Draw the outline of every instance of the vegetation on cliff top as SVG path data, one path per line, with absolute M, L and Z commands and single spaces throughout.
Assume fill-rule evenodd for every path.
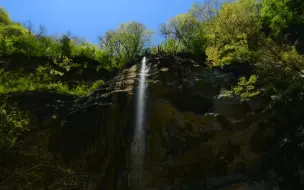
M 264 0 L 260 1 L 250 0 L 239 0 L 235 2 L 224 3 L 220 6 L 216 4 L 194 4 L 188 12 L 176 16 L 160 26 L 160 30 L 165 40 L 155 48 L 150 46 L 152 32 L 141 23 L 133 22 L 122 24 L 115 30 L 108 31 L 100 39 L 100 47 L 66 34 L 59 37 L 47 36 L 43 27 L 37 32 L 11 20 L 7 12 L 1 7 L 0 12 L 0 93 L 2 97 L 0 108 L 0 145 L 1 163 L 9 162 L 12 157 L 12 153 L 17 154 L 24 160 L 20 166 L 1 164 L 0 189 L 29 189 L 46 187 L 56 189 L 64 188 L 71 189 L 76 188 L 76 177 L 72 170 L 64 167 L 60 160 L 55 163 L 53 155 L 49 154 L 44 141 L 38 142 L 34 145 L 26 145 L 23 136 L 31 130 L 31 112 L 27 110 L 20 110 L 16 105 L 12 105 L 6 102 L 6 95 L 10 93 L 41 90 L 70 95 L 85 96 L 96 89 L 112 75 L 108 74 L 123 67 L 125 63 L 133 61 L 145 51 L 149 50 L 152 54 L 163 53 L 174 55 L 180 52 L 188 52 L 196 56 L 206 57 L 204 61 L 210 67 L 224 67 L 228 65 L 247 64 L 252 65 L 254 69 L 254 74 L 247 78 L 243 75 L 233 89 L 225 89 L 230 95 L 238 96 L 243 100 L 247 100 L 261 93 L 274 97 L 283 104 L 285 109 L 284 113 L 288 113 L 288 109 L 294 109 L 302 103 L 303 90 L 304 42 L 304 3 L 300 0 Z M 299 124 L 298 120 L 287 114 L 285 119 L 290 121 L 290 125 Z M 293 108 L 286 105 L 295 105 Z M 22 162 L 18 159 L 16 163 Z

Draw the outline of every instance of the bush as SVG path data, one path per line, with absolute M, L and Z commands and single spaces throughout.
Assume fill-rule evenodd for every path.
M 10 37 L 15 36 L 20 36 L 24 35 L 28 33 L 28 30 L 19 24 L 12 24 L 10 25 L 0 26 L 0 33 L 2 36 L 6 36 Z
M 6 12 L 4 8 L 0 8 L 0 25 L 10 25 L 12 23 L 7 12 Z
M 251 99 L 251 98 L 260 94 L 260 90 L 256 89 L 255 85 L 257 81 L 257 77 L 256 75 L 252 75 L 247 81 L 245 77 L 241 77 L 239 80 L 238 84 L 229 91 L 227 91 L 223 92 L 230 96 L 240 96 L 242 102 L 243 101 L 247 101 Z
M 16 107 L 12 105 L 10 105 L 4 102 L 1 102 L 0 105 L 0 152 L 11 148 L 15 145 L 19 137 L 22 133 L 23 132 L 28 130 L 28 126 L 29 120 L 26 113 L 21 111 Z

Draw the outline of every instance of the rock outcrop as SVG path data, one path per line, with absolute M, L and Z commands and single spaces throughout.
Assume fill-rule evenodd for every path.
M 188 60 L 168 60 L 166 64 L 165 59 L 151 59 L 151 65 L 158 68 L 152 69 L 152 74 L 155 70 L 156 74 L 151 76 L 150 95 L 149 99 L 150 105 L 150 111 L 148 129 L 148 145 L 146 163 L 146 181 L 147 187 L 161 186 L 165 185 L 176 184 L 173 189 L 176 189 L 183 184 L 187 184 L 197 186 L 197 182 L 205 185 L 200 188 L 213 186 L 209 179 L 215 179 L 220 177 L 233 175 L 237 172 L 243 172 L 251 170 L 258 170 L 261 164 L 265 151 L 267 138 L 274 135 L 274 128 L 270 126 L 264 127 L 269 113 L 263 111 L 267 104 L 267 99 L 260 97 L 258 101 L 242 102 L 235 98 L 229 98 L 222 95 L 221 90 L 225 88 L 227 89 L 236 83 L 235 73 L 224 73 L 224 71 L 209 70 Z M 229 181 L 223 184 L 229 186 Z M 233 179 L 230 183 L 234 184 Z
M 136 65 L 122 71 L 116 76 L 87 97 L 75 100 L 74 105 L 70 110 L 63 127 L 62 138 L 62 152 L 66 161 L 75 160 L 80 160 L 78 167 L 85 177 L 94 182 L 90 182 L 90 189 L 98 188 L 101 189 L 116 189 L 120 186 L 128 186 L 126 175 L 128 170 L 127 165 L 127 160 L 130 144 L 132 140 L 132 127 L 134 107 L 132 100 L 137 70 Z
M 228 89 L 235 84 L 240 73 L 227 72 L 221 69 L 210 69 L 191 60 L 168 56 L 155 56 L 148 58 L 149 75 L 147 96 L 148 102 L 147 115 L 147 145 L 145 163 L 144 181 L 146 188 L 150 190 L 163 189 L 249 189 L 249 181 L 255 179 L 259 173 L 265 154 L 269 149 L 268 142 L 275 134 L 275 126 L 267 120 L 273 114 L 266 109 L 270 99 L 260 96 L 246 102 L 242 102 L 236 98 L 229 98 L 220 93 L 222 89 Z M 74 107 L 70 109 L 63 128 L 62 139 L 62 151 L 67 161 L 77 159 L 81 160 L 78 166 L 84 174 L 91 176 L 90 189 L 124 190 L 129 188 L 130 146 L 133 134 L 134 108 L 134 92 L 137 82 L 137 68 L 134 64 L 120 73 L 113 79 L 85 98 L 79 99 L 74 102 Z M 266 180 L 256 184 L 257 190 L 266 185 Z M 246 75 L 251 71 L 247 69 Z

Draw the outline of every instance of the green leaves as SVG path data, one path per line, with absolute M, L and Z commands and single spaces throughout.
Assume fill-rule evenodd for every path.
M 103 37 L 100 37 L 101 46 L 108 52 L 109 52 L 112 58 L 118 65 L 122 65 L 127 62 L 134 60 L 137 55 L 141 54 L 143 50 L 148 46 L 151 40 L 152 32 L 146 29 L 146 28 L 143 24 L 135 22 L 129 22 L 131 23 L 121 24 L 116 31 L 111 30 L 107 32 Z
M 243 101 L 247 101 L 251 98 L 261 93 L 260 92 L 260 91 L 254 87 L 257 81 L 257 77 L 256 75 L 252 75 L 247 81 L 245 77 L 240 77 L 239 80 L 238 84 L 230 90 L 223 92 L 231 96 L 240 96 L 242 102 Z
M 279 45 L 282 46 L 285 44 L 295 45 L 298 52 L 304 54 L 304 37 L 303 33 L 304 25 L 304 11 L 303 9 L 304 5 L 304 1 L 300 0 L 262 0 L 261 19 L 263 26 L 264 31 L 267 31 L 266 34 Z
M 62 75 L 62 73 L 53 69 L 54 70 L 50 70 L 46 67 L 40 66 L 37 70 L 36 74 L 28 75 L 15 74 L 4 72 L 0 72 L 0 94 L 5 94 L 13 92 L 35 91 L 36 90 L 48 90 L 57 92 L 61 94 L 69 94 L 79 96 L 85 96 L 97 89 L 101 85 L 104 83 L 103 80 L 97 80 L 90 84 L 80 84 L 74 87 L 70 87 L 66 84 L 60 81 L 55 82 L 51 80 L 51 75 Z
M 15 39 L 6 37 L 2 37 L 1 39 L 0 37 L 0 54 L 6 54 L 11 55 L 14 51 L 15 53 L 16 49 L 14 45 Z
M 292 20 L 293 16 L 292 12 L 288 6 L 287 7 L 288 0 L 284 1 L 278 0 L 262 0 L 262 7 L 261 14 L 263 22 L 267 25 L 272 29 L 272 34 L 276 36 L 280 35 L 284 29 L 286 29 Z
M 0 151 L 6 150 L 12 148 L 15 144 L 19 136 L 23 132 L 27 130 L 28 130 L 27 126 L 29 122 L 29 119 L 25 113 L 17 109 L 15 106 L 6 104 L 2 102 L 0 105 Z
M 8 25 L 12 23 L 12 22 L 9 17 L 8 13 L 6 12 L 4 8 L 0 8 L 0 25 Z
M 260 28 L 259 17 L 259 13 L 258 8 L 254 0 L 241 0 L 236 2 L 224 4 L 219 11 L 217 16 L 206 25 L 208 44 L 206 52 L 208 59 L 212 64 L 216 66 L 221 65 L 221 66 L 237 62 L 237 63 L 248 62 L 252 57 L 250 50 L 249 44 L 249 40 L 257 42 L 253 39 L 259 32 Z
M 183 47 L 182 44 L 178 43 L 179 42 L 173 39 L 169 39 L 167 40 L 162 42 L 160 46 L 161 51 L 165 52 L 169 54 L 174 55 L 178 52 L 182 51 Z
M 202 23 L 194 16 L 198 16 L 199 12 L 196 12 L 191 14 L 192 13 L 181 14 L 171 19 L 166 23 L 161 26 L 161 33 L 166 39 L 166 47 L 162 47 L 166 53 L 166 50 L 170 52 L 183 51 L 195 53 L 202 53 L 205 49 L 205 41 Z
M 10 37 L 15 36 L 20 36 L 24 35 L 28 33 L 28 30 L 19 24 L 12 24 L 10 25 L 1 26 L 0 24 L 0 32 L 2 36 L 6 36 Z

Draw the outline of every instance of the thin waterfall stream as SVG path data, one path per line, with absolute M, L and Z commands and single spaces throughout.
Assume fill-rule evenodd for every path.
M 132 190 L 143 190 L 143 179 L 144 163 L 146 134 L 145 133 L 145 124 L 146 104 L 145 100 L 146 94 L 146 79 L 148 74 L 148 70 L 146 64 L 146 56 L 142 60 L 140 69 L 139 74 L 139 81 L 135 96 L 136 97 L 135 126 L 134 135 L 131 150 L 132 161 L 131 176 L 131 184 Z

